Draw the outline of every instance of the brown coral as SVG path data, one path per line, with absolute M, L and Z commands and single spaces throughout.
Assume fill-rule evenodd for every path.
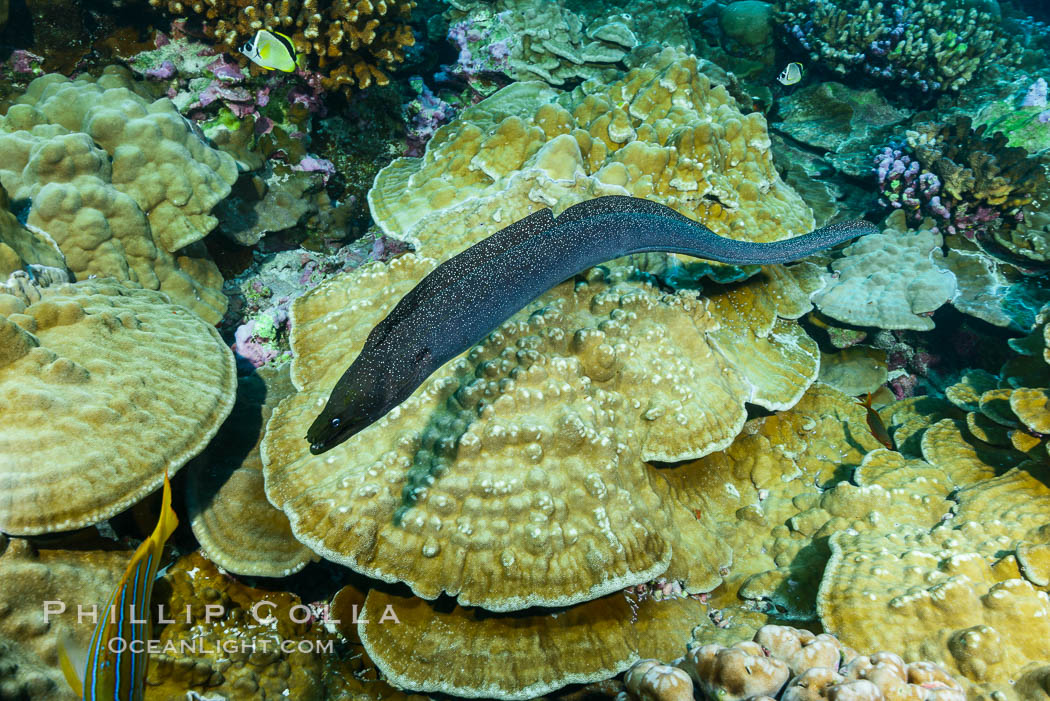
M 658 601 L 651 598 L 635 603 L 620 592 L 566 609 L 533 609 L 525 612 L 498 614 L 372 589 L 368 594 L 355 627 L 370 657 L 393 683 L 407 688 L 450 693 L 463 696 L 514 699 L 530 699 L 571 683 L 607 679 L 644 657 L 670 658 L 688 640 L 691 629 L 705 618 L 704 606 L 689 597 Z M 675 674 L 679 691 L 683 679 Z
M 404 60 L 403 50 L 415 42 L 408 20 L 415 2 L 410 0 L 284 0 L 279 3 L 259 3 L 246 0 L 150 0 L 151 5 L 164 8 L 178 17 L 192 13 L 201 18 L 206 33 L 213 37 L 223 49 L 234 53 L 260 29 L 278 31 L 290 36 L 296 47 L 322 75 L 322 84 L 327 90 L 365 88 L 373 84 L 385 85 L 390 81 L 386 73 Z
M 277 403 L 294 391 L 288 375 L 288 364 L 277 369 L 259 368 L 256 373 L 240 378 L 237 400 L 231 413 L 204 456 L 192 464 L 186 492 L 187 503 L 192 529 L 205 554 L 225 570 L 237 574 L 278 578 L 298 571 L 316 556 L 293 537 L 286 515 L 266 501 L 258 446 L 265 424 Z
M 54 241 L 65 256 L 65 265 L 80 279 L 98 276 L 131 281 L 150 289 L 158 289 L 213 324 L 221 318 L 226 306 L 220 273 L 199 242 L 218 222 L 210 213 L 213 206 L 228 194 L 237 172 L 232 158 L 205 145 L 166 98 L 151 103 L 134 92 L 135 85 L 125 70 L 110 68 L 97 79 L 82 77 L 74 81 L 53 73 L 36 79 L 0 121 L 0 180 L 13 198 L 32 201 L 27 220 L 30 229 Z

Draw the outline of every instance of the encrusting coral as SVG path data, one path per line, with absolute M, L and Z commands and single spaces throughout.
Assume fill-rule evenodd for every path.
M 374 219 L 387 236 L 409 242 L 423 254 L 447 258 L 510 223 L 546 206 L 557 214 L 570 205 L 602 195 L 629 195 L 658 201 L 730 238 L 768 242 L 806 233 L 814 228 L 812 213 L 799 196 L 781 180 L 774 167 L 764 118 L 758 113 L 743 115 L 726 89 L 699 72 L 697 59 L 679 50 L 666 49 L 616 80 L 604 82 L 589 80 L 570 92 L 558 91 L 541 82 L 516 82 L 466 110 L 434 134 L 422 158 L 398 158 L 380 172 L 368 197 Z
M 172 474 L 204 448 L 233 406 L 236 379 L 233 355 L 216 330 L 187 309 L 170 304 L 165 295 L 104 279 L 42 287 L 29 282 L 26 273 L 16 273 L 22 284 L 0 287 L 0 532 L 34 534 L 78 528 L 104 520 L 135 503 L 160 485 L 166 470 Z
M 88 617 L 78 626 L 76 610 L 78 603 L 88 609 L 93 605 L 102 606 L 124 571 L 131 552 L 123 550 L 69 550 L 37 548 L 28 540 L 0 535 L 0 623 L 0 696 L 6 699 L 47 699 L 51 701 L 79 701 L 59 670 L 59 642 L 64 638 L 83 648 L 87 647 L 93 628 Z M 62 605 L 66 608 L 62 613 L 57 613 Z M 52 602 L 45 611 L 45 602 Z
M 415 3 L 410 0 L 284 0 L 280 3 L 258 3 L 247 0 L 150 0 L 151 6 L 164 8 L 175 16 L 198 16 L 204 26 L 204 31 L 225 50 L 235 53 L 261 29 L 282 32 L 290 37 L 297 50 L 305 56 L 310 67 L 321 74 L 322 85 L 328 90 L 366 88 L 373 84 L 385 85 L 390 81 L 386 73 L 404 60 L 404 50 L 415 42 L 408 20 Z
M 902 2 L 886 3 L 867 0 L 783 0 L 778 18 L 786 41 L 808 53 L 810 64 L 840 75 L 862 75 L 889 86 L 918 88 L 921 95 L 960 91 L 978 72 L 989 65 L 1011 65 L 1019 62 L 1019 52 L 1013 51 L 1010 38 L 995 16 L 951 0 L 906 0 Z
M 152 102 L 134 92 L 135 85 L 124 69 L 107 69 L 98 80 L 83 77 L 73 81 L 54 73 L 35 79 L 0 121 L 0 181 L 13 200 L 30 202 L 27 225 L 51 238 L 65 256 L 65 264 L 79 279 L 96 276 L 132 281 L 150 289 L 159 289 L 212 323 L 219 321 L 226 306 L 220 273 L 197 242 L 217 224 L 210 209 L 229 192 L 237 172 L 232 158 L 204 144 L 166 98 Z

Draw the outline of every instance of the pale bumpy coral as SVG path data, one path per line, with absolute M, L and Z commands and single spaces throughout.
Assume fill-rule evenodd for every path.
M 373 217 L 387 236 L 411 242 L 420 252 L 445 258 L 539 208 L 552 207 L 556 213 L 575 203 L 605 194 L 633 195 L 666 204 L 724 236 L 751 241 L 774 241 L 805 233 L 814 227 L 811 212 L 798 195 L 782 181 L 773 166 L 765 120 L 759 113 L 743 115 L 728 92 L 698 71 L 696 58 L 668 48 L 612 82 L 586 81 L 571 92 L 559 92 L 540 82 L 516 82 L 461 113 L 457 119 L 437 131 L 422 158 L 399 158 L 381 171 L 368 197 Z
M 125 72 L 109 69 L 96 81 L 84 77 L 74 81 L 53 73 L 36 79 L 0 121 L 0 181 L 13 199 L 29 201 L 28 225 L 53 239 L 65 256 L 65 264 L 80 280 L 89 276 L 108 276 L 160 290 L 213 323 L 220 319 L 227 303 L 220 290 L 222 278 L 205 252 L 194 244 L 217 224 L 209 211 L 228 193 L 237 173 L 232 158 L 204 144 L 166 98 L 152 103 L 134 92 L 134 85 Z
M 779 625 L 766 625 L 757 631 L 753 640 L 740 642 L 728 647 L 716 644 L 694 645 L 679 664 L 707 697 L 728 701 L 777 697 L 785 701 L 828 699 L 866 699 L 872 701 L 887 699 L 914 699 L 918 701 L 963 701 L 966 697 L 962 686 L 944 669 L 935 664 L 923 661 L 907 663 L 899 656 L 890 652 L 879 652 L 870 656 L 860 655 L 833 636 Z M 637 663 L 628 675 L 646 663 Z
M 297 50 L 303 54 L 309 67 L 320 72 L 325 90 L 366 88 L 373 84 L 385 85 L 390 81 L 386 73 L 404 60 L 404 49 L 415 44 L 408 20 L 415 3 L 411 0 L 361 0 L 357 2 L 316 0 L 284 0 L 280 3 L 259 3 L 248 0 L 150 0 L 150 5 L 163 8 L 177 17 L 196 16 L 203 22 L 205 32 L 231 53 L 236 52 L 261 29 L 281 32 L 290 36 Z
M 76 609 L 78 605 L 89 611 L 93 605 L 102 607 L 125 569 L 130 552 L 123 550 L 102 551 L 66 550 L 34 547 L 28 540 L 0 536 L 0 639 L 0 699 L 47 699 L 51 701 L 79 701 L 60 672 L 58 649 L 60 640 L 65 639 L 84 649 L 88 646 L 93 627 L 90 617 L 78 624 Z M 45 615 L 45 602 L 51 602 Z
M 293 537 L 286 516 L 266 500 L 258 448 L 264 427 L 277 403 L 294 391 L 288 376 L 288 364 L 275 369 L 264 368 L 239 380 L 237 403 L 205 455 L 191 466 L 186 493 L 188 511 L 193 532 L 206 555 L 225 570 L 236 574 L 269 577 L 285 576 L 301 569 L 315 556 Z
M 933 328 L 932 313 L 957 295 L 956 277 L 943 266 L 942 237 L 930 228 L 908 230 L 902 212 L 896 212 L 889 219 L 883 232 L 865 236 L 845 248 L 831 266 L 833 273 L 826 287 L 813 298 L 820 311 L 834 319 L 854 325 L 893 329 L 929 330 Z
M 53 240 L 41 232 L 33 232 L 24 227 L 9 210 L 10 203 L 6 190 L 0 185 L 0 281 L 16 271 L 22 270 L 31 265 L 41 265 L 61 269 L 65 268 L 64 258 Z
M 128 287 L 110 279 L 40 288 L 28 283 L 17 290 L 0 286 L 0 530 L 9 533 L 32 534 L 77 528 L 101 521 L 132 505 L 161 484 L 165 471 L 173 473 L 204 448 L 232 407 L 236 382 L 233 356 L 215 329 L 185 308 L 171 305 L 161 293 Z
M 625 281 L 631 269 L 617 268 L 607 275 L 596 269 L 585 280 L 564 282 L 511 318 L 484 341 L 434 374 L 412 397 L 375 424 L 322 456 L 309 455 L 303 434 L 345 366 L 360 348 L 369 330 L 435 263 L 405 255 L 385 267 L 372 264 L 332 280 L 297 301 L 293 309 L 293 379 L 302 390 L 276 409 L 262 444 L 268 497 L 289 515 L 295 535 L 320 554 L 378 578 L 407 581 L 419 595 L 431 598 L 444 590 L 467 603 L 498 610 L 573 603 L 652 578 L 669 568 L 671 522 L 695 539 L 696 521 L 662 491 L 661 481 L 640 460 L 677 460 L 727 446 L 745 422 L 744 401 L 776 409 L 792 405 L 816 376 L 816 347 L 794 323 L 778 318 L 775 293 L 790 307 L 788 285 L 762 277 L 702 300 L 693 293 L 662 294 L 649 286 Z M 719 544 L 701 539 L 686 547 L 677 574 L 693 592 L 717 583 L 717 564 L 725 560 Z M 557 568 L 545 564 L 557 549 Z

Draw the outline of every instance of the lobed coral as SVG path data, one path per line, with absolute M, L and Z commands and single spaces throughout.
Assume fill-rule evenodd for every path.
M 948 671 L 936 664 L 924 661 L 907 663 L 899 655 L 885 651 L 867 655 L 860 655 L 833 636 L 780 625 L 765 625 L 756 632 L 752 640 L 738 642 L 729 647 L 718 644 L 692 645 L 684 658 L 676 663 L 707 697 L 728 701 L 764 698 L 779 698 L 785 701 L 850 698 L 877 701 L 884 699 L 908 698 L 920 701 L 963 701 L 966 697 L 963 687 Z M 643 671 L 652 661 L 641 661 L 628 672 L 628 678 Z M 668 701 L 678 697 L 665 696 L 654 689 L 650 698 Z M 646 698 L 628 687 L 633 699 Z M 692 698 L 692 684 L 684 698 Z
M 260 29 L 278 31 L 290 36 L 297 49 L 320 74 L 325 90 L 347 90 L 368 88 L 371 84 L 385 85 L 390 81 L 386 73 L 404 60 L 404 50 L 415 42 L 408 20 L 415 3 L 411 0 L 284 0 L 280 3 L 260 4 L 246 0 L 149 0 L 152 6 L 161 7 L 176 16 L 196 15 L 203 22 L 205 32 L 225 50 L 234 53 Z
M 781 180 L 772 162 L 765 121 L 759 113 L 743 115 L 728 92 L 701 72 L 696 58 L 674 49 L 666 49 L 612 82 L 588 80 L 570 92 L 560 92 L 541 82 L 517 82 L 462 112 L 454 121 L 438 130 L 421 158 L 399 158 L 381 171 L 367 197 L 374 219 L 387 236 L 406 241 L 424 253 L 449 257 L 512 221 L 543 207 L 552 207 L 556 213 L 573 204 L 599 195 L 616 194 L 648 198 L 672 207 L 722 235 L 752 241 L 775 241 L 813 229 L 812 213 L 797 194 Z
M 1012 49 L 1010 38 L 993 15 L 949 0 L 909 0 L 897 3 L 872 2 L 868 0 L 783 0 L 779 19 L 785 40 L 806 52 L 811 63 L 838 75 L 861 75 L 892 87 L 915 87 L 924 95 L 958 91 L 973 79 L 978 72 L 990 65 L 1016 65 L 1021 58 Z
M 30 204 L 26 225 L 52 239 L 64 255 L 65 265 L 80 279 L 95 276 L 112 277 L 160 290 L 214 324 L 220 319 L 227 303 L 221 292 L 222 277 L 199 242 L 217 223 L 210 210 L 229 193 L 237 172 L 232 158 L 204 144 L 167 99 L 151 101 L 136 93 L 136 84 L 123 69 L 107 69 L 99 79 L 79 78 L 75 82 L 54 73 L 36 79 L 0 121 L 0 182 L 14 201 Z

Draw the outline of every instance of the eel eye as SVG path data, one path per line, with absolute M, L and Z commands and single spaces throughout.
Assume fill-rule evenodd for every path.
M 337 429 L 340 426 L 341 422 L 340 418 L 336 417 L 332 419 L 331 418 L 330 425 L 333 429 Z

